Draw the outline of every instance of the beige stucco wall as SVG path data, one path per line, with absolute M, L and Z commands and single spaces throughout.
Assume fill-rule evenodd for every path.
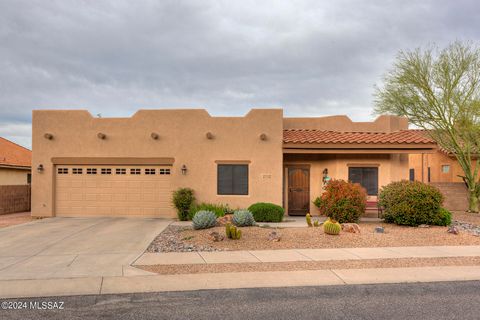
M 410 154 L 409 159 L 409 168 L 415 169 L 415 180 L 424 182 L 428 182 L 428 167 L 430 167 L 430 182 L 464 182 L 459 176 L 464 176 L 464 172 L 456 159 L 447 155 L 444 152 L 438 151 L 431 154 Z M 450 169 L 448 173 L 442 172 L 442 165 L 449 165 Z M 423 162 L 423 175 L 422 172 L 422 160 Z
M 28 184 L 27 179 L 27 177 L 30 172 L 29 170 L 25 170 L 8 168 L 0 167 L 0 185 L 24 185 Z
M 264 201 L 282 204 L 282 126 L 283 112 L 279 109 L 257 110 L 253 109 L 244 117 L 212 117 L 204 110 L 141 110 L 130 118 L 94 118 L 87 111 L 41 110 L 33 111 L 32 152 L 33 150 L 32 167 L 36 168 L 42 163 L 45 169 L 43 173 L 33 172 L 32 197 L 32 216 L 54 216 L 54 167 L 52 157 L 149 157 L 170 157 L 175 159 L 172 169 L 172 188 L 189 187 L 193 188 L 199 201 L 203 201 L 228 204 L 234 208 L 244 208 L 257 201 Z M 217 196 L 216 161 L 249 161 L 249 196 Z M 189 169 L 187 175 L 181 175 L 180 169 L 183 164 Z M 107 138 L 103 141 L 96 136 L 100 132 L 106 134 Z M 152 132 L 158 133 L 160 137 L 157 141 L 150 137 Z M 211 132 L 215 138 L 211 140 L 206 138 L 206 132 Z M 53 134 L 53 139 L 49 140 L 44 138 L 45 133 Z M 262 141 L 259 137 L 264 132 L 268 138 Z M 172 208 L 171 216 L 175 215 Z
M 328 170 L 328 175 L 333 179 L 339 179 L 348 180 L 348 170 L 349 166 L 378 166 L 378 171 L 379 189 L 390 182 L 404 179 L 408 179 L 408 154 L 386 154 L 374 155 L 376 154 L 324 155 L 319 154 L 313 155 L 304 155 L 288 154 L 284 156 L 285 167 L 296 164 L 305 164 L 310 166 L 310 212 L 314 214 L 319 214 L 318 210 L 312 203 L 315 199 L 323 193 L 322 172 L 326 167 Z M 286 178 L 284 186 L 285 195 L 287 195 L 288 183 Z M 288 202 L 285 198 L 285 206 L 288 211 Z M 287 177 L 286 172 L 283 176 Z

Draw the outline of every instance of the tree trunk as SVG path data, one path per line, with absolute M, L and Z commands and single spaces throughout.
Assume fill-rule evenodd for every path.
M 479 212 L 479 200 L 475 190 L 469 190 L 469 212 Z

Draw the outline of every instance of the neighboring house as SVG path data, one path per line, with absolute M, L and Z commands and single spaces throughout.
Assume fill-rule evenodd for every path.
M 468 210 L 468 192 L 462 177 L 464 174 L 463 170 L 456 159 L 454 155 L 438 147 L 434 153 L 426 154 L 411 154 L 409 157 L 409 179 L 431 184 L 439 188 L 445 198 L 444 205 L 447 209 L 457 211 Z
M 270 202 L 285 206 L 287 214 L 303 215 L 308 211 L 317 212 L 312 202 L 322 191 L 325 179 L 348 179 L 360 183 L 367 189 L 369 196 L 376 197 L 380 187 L 392 181 L 409 178 L 408 155 L 414 153 L 432 153 L 436 147 L 435 143 L 415 130 L 408 130 L 407 119 L 393 116 L 382 116 L 371 122 L 353 122 L 346 116 L 314 118 L 284 118 L 282 109 L 254 109 L 243 117 L 211 117 L 206 110 L 141 110 L 129 118 L 94 118 L 86 111 L 33 111 L 33 159 L 32 216 L 152 216 L 173 217 L 175 213 L 171 205 L 171 191 L 180 187 L 193 187 L 198 201 L 224 203 L 233 208 L 244 208 L 255 202 Z
M 463 183 L 462 175 L 464 176 L 463 170 L 456 159 L 455 156 L 440 148 L 438 148 L 434 153 L 428 154 L 412 154 L 409 158 L 409 167 L 410 165 L 409 179 L 413 181 L 414 180 L 421 181 L 427 183 Z
M 0 185 L 26 185 L 31 183 L 31 160 L 32 154 L 30 150 L 1 137 L 0 138 Z

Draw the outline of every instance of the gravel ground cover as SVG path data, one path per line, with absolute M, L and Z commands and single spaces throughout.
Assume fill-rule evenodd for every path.
M 284 228 L 278 228 L 242 227 L 242 239 L 238 240 L 227 239 L 217 242 L 212 241 L 210 233 L 215 231 L 224 236 L 225 232 L 224 226 L 201 230 L 194 230 L 189 227 L 170 226 L 155 239 L 148 248 L 146 252 L 177 252 L 200 251 L 245 250 L 280 249 L 309 248 L 373 247 L 406 246 L 451 245 L 480 245 L 480 237 L 469 232 L 461 231 L 457 236 L 447 232 L 447 227 L 432 226 L 424 228 L 398 226 L 393 224 L 377 223 L 359 223 L 361 233 L 352 233 L 342 232 L 337 237 L 325 234 L 322 227 Z M 269 241 L 269 234 L 275 230 L 281 237 L 280 242 Z M 383 226 L 385 233 L 373 233 L 376 226 Z
M 321 261 L 269 263 L 248 263 L 228 264 L 188 265 L 165 265 L 135 266 L 135 267 L 148 271 L 160 274 L 183 274 L 206 273 L 246 272 L 277 271 L 311 270 L 330 269 L 349 269 L 409 267 L 446 266 L 467 266 L 480 265 L 480 257 L 456 257 L 452 258 L 411 258 L 389 259 L 353 260 Z

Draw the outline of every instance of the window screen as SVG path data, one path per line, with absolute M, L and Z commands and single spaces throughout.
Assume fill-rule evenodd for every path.
M 217 194 L 222 195 L 248 195 L 248 165 L 218 165 L 217 172 Z
M 358 183 L 367 190 L 367 195 L 378 195 L 378 168 L 374 167 L 349 167 L 349 180 L 354 183 Z

